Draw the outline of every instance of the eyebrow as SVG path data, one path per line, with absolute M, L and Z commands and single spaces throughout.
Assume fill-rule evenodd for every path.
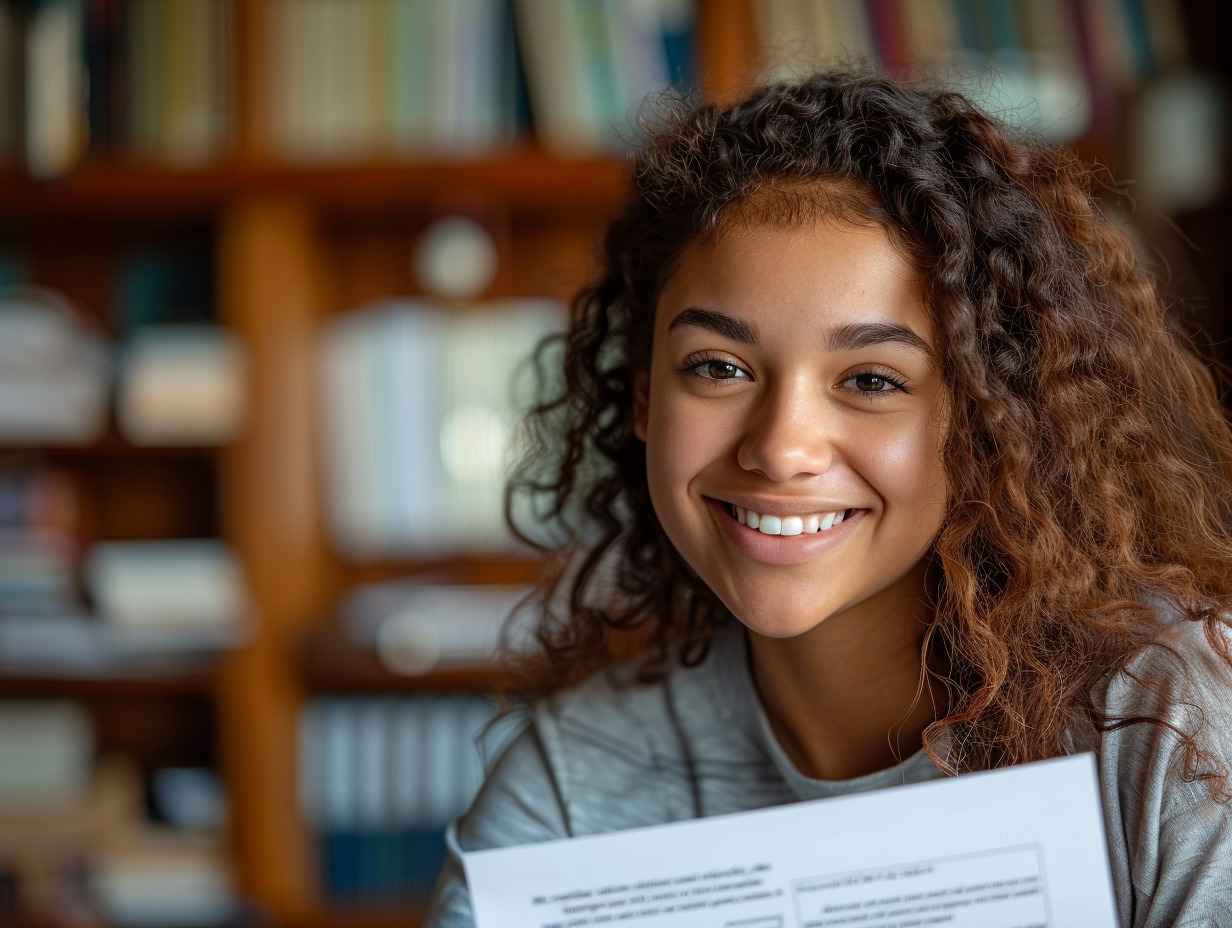
M 756 330 L 749 324 L 720 312 L 693 307 L 684 310 L 675 317 L 668 326 L 669 331 L 681 326 L 696 326 L 728 339 L 745 344 L 756 344 L 758 340 Z
M 924 339 L 908 326 L 897 323 L 853 323 L 840 328 L 833 333 L 829 340 L 829 348 L 833 351 L 850 351 L 887 343 L 898 343 L 921 352 L 931 360 L 935 360 L 935 351 Z
M 839 328 L 828 340 L 828 349 L 832 351 L 852 351 L 880 344 L 897 343 L 921 352 L 931 361 L 935 360 L 935 351 L 924 339 L 908 326 L 897 323 L 853 323 Z M 713 310 L 690 307 L 678 314 L 668 326 L 669 331 L 679 326 L 695 326 L 740 343 L 757 344 L 758 338 L 754 327 L 743 321 Z

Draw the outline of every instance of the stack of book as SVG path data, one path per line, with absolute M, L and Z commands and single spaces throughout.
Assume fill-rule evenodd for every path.
M 10 467 L 0 470 L 0 617 L 11 615 L 52 615 L 75 607 L 79 602 L 76 581 L 76 553 L 77 497 L 73 483 L 65 472 L 44 465 L 33 467 Z
M 20 444 L 85 444 L 100 436 L 107 423 L 111 353 L 107 342 L 86 325 L 77 312 L 61 297 L 51 291 L 29 288 L 12 288 L 0 294 L 0 442 Z
M 209 539 L 95 543 L 85 554 L 83 593 L 76 591 L 76 558 L 65 556 L 46 565 L 34 564 L 46 552 L 27 538 L 6 548 L 0 543 L 0 673 L 97 678 L 191 671 L 210 666 L 221 651 L 241 646 L 251 633 L 254 617 L 241 569 L 233 552 L 221 541 Z M 31 571 L 31 564 L 42 567 L 42 574 Z

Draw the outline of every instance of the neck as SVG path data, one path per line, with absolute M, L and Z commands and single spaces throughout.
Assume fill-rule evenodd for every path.
M 804 635 L 779 640 L 749 633 L 753 678 L 774 735 L 799 771 L 815 779 L 844 780 L 889 768 L 917 751 L 922 743 L 922 732 L 940 713 L 922 669 L 921 642 L 932 612 L 924 603 L 922 567 L 918 576 L 909 577 L 860 606 L 829 617 Z

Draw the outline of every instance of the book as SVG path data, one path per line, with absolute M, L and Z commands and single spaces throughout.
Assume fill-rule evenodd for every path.
M 86 555 L 84 570 L 86 587 L 102 621 L 134 650 L 216 649 L 234 647 L 247 638 L 252 620 L 252 609 L 239 560 L 225 543 L 212 539 L 181 539 L 164 541 L 101 542 L 94 545 Z
M 86 69 L 83 53 L 85 38 L 85 13 L 83 0 L 35 0 L 30 9 L 25 32 L 25 64 L 24 131 L 26 168 L 36 177 L 53 177 L 65 173 L 83 157 L 87 148 Z
M 22 101 L 24 65 L 23 61 L 24 45 L 22 38 L 24 28 L 20 12 L 16 4 L 0 1 L 0 164 L 19 164 L 22 158 L 23 126 Z
M 408 697 L 327 696 L 310 700 L 301 711 L 299 726 L 299 799 L 303 816 L 317 840 L 321 881 L 326 897 L 333 903 L 370 904 L 422 898 L 430 891 L 444 857 L 444 827 L 467 808 L 479 787 L 485 762 L 479 746 L 496 713 L 488 700 L 472 695 L 424 695 Z
M 0 701 L 0 755 L 6 759 L 0 766 L 0 807 L 16 807 L 49 806 L 79 801 L 89 790 L 95 739 L 93 721 L 80 705 L 70 701 L 50 701 Z
M 330 319 L 321 331 L 320 360 L 326 507 L 330 535 L 341 555 L 358 562 L 405 556 L 434 556 L 462 552 L 500 552 L 514 549 L 503 522 L 503 489 L 512 454 L 516 423 L 531 400 L 525 365 L 538 342 L 564 327 L 564 308 L 556 301 L 514 300 L 445 308 L 426 300 L 383 300 Z
M 120 355 L 116 392 L 116 415 L 122 433 L 136 445 L 223 445 L 237 437 L 243 425 L 247 394 L 246 357 L 242 345 L 236 337 L 221 326 L 150 326 L 133 332 Z
M 15 288 L 0 293 L 0 441 L 84 444 L 94 440 L 106 426 L 112 351 L 106 341 L 88 326 L 72 305 L 53 291 L 33 288 Z
M 516 609 L 531 590 L 523 585 L 472 585 L 426 582 L 416 577 L 403 580 L 361 585 L 348 592 L 339 604 L 338 619 L 343 632 L 354 642 L 375 652 L 389 671 L 406 675 L 419 675 L 447 665 L 480 665 L 493 659 L 502 643 L 513 650 L 528 649 L 534 644 L 526 618 Z

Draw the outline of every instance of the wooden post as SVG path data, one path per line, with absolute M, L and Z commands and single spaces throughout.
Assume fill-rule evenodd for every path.
M 269 907 L 282 920 L 292 920 L 313 910 L 315 883 L 310 852 L 297 807 L 295 738 L 302 693 L 297 652 L 304 631 L 319 620 L 338 592 L 337 574 L 323 538 L 317 482 L 315 416 L 315 344 L 317 323 L 328 308 L 328 289 L 309 206 L 293 199 L 253 199 L 228 207 L 220 220 L 218 261 L 220 315 L 242 338 L 250 354 L 250 413 L 242 439 L 224 453 L 222 464 L 222 528 L 241 556 L 259 616 L 254 639 L 226 664 L 220 686 L 221 756 L 232 799 L 232 817 L 242 891 Z

